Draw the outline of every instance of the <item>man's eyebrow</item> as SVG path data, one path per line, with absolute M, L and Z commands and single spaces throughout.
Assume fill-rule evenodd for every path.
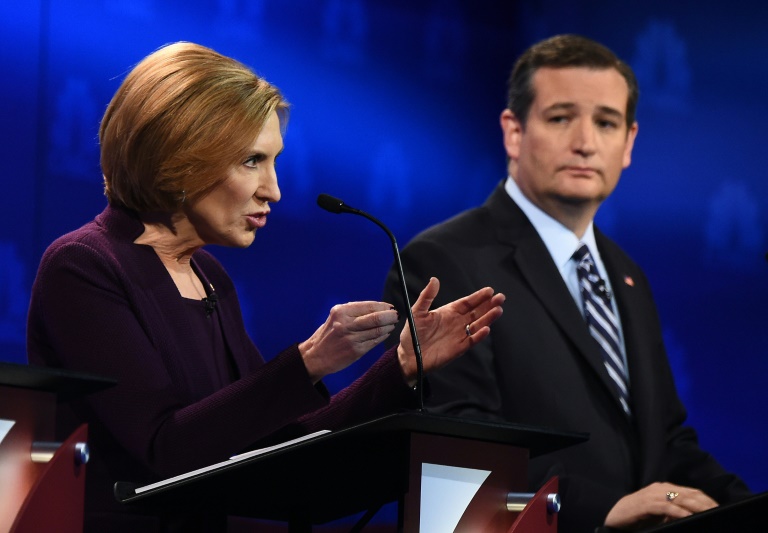
M 576 106 L 574 103 L 566 102 L 560 102 L 550 105 L 543 111 L 573 110 Z
M 544 109 L 544 112 L 572 111 L 578 106 L 574 103 L 570 102 L 557 102 Z M 623 120 L 624 118 L 624 113 L 616 108 L 609 106 L 597 106 L 597 113 L 604 115 L 608 115 Z
M 624 117 L 624 113 L 612 107 L 606 106 L 599 106 L 597 110 L 601 113 L 611 115 L 623 119 Z

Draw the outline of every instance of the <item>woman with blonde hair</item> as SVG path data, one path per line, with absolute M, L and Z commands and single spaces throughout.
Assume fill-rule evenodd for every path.
M 339 428 L 415 405 L 413 387 L 417 370 L 409 328 L 404 328 L 400 344 L 386 352 L 362 377 L 333 397 L 322 384 L 323 377 L 346 367 L 387 337 L 398 320 L 391 304 L 372 301 L 354 302 L 333 306 L 327 319 L 308 340 L 296 343 L 266 362 L 246 332 L 235 287 L 220 263 L 202 247 L 209 244 L 246 248 L 266 224 L 271 205 L 281 199 L 274 163 L 283 149 L 283 132 L 289 106 L 276 88 L 238 62 L 197 44 L 177 43 L 163 47 L 144 59 L 127 75 L 105 112 L 99 134 L 107 207 L 94 220 L 56 240 L 44 253 L 33 288 L 28 325 L 28 355 L 30 363 L 116 377 L 116 387 L 87 397 L 62 410 L 59 430 L 66 433 L 81 423 L 89 423 L 92 460 L 88 466 L 86 494 L 86 531 L 223 530 L 226 517 L 169 514 L 117 504 L 111 491 L 115 480 L 150 482 L 220 461 L 263 442 L 324 429 Z M 441 366 L 487 336 L 490 324 L 500 315 L 504 297 L 488 287 L 435 310 L 428 309 L 440 286 L 433 278 L 412 307 L 427 372 Z

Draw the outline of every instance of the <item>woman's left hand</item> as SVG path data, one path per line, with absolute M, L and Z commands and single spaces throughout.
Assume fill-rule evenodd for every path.
M 436 369 L 461 355 L 468 349 L 488 336 L 491 324 L 501 316 L 505 296 L 489 287 L 484 288 L 432 311 L 429 308 L 439 292 L 439 281 L 432 277 L 412 307 L 412 311 L 422 354 L 424 372 Z M 403 372 L 409 385 L 413 386 L 416 380 L 417 366 L 414 353 L 410 328 L 407 323 L 401 332 L 398 356 Z

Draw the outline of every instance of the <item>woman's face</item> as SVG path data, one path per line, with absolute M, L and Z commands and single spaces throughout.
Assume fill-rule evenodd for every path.
M 277 157 L 283 151 L 283 143 L 279 119 L 277 113 L 272 113 L 254 142 L 249 152 L 240 162 L 229 169 L 226 179 L 218 185 L 207 195 L 187 208 L 187 216 L 204 243 L 245 248 L 253 242 L 257 230 L 265 226 L 270 209 L 268 203 L 280 201 L 281 196 L 277 181 L 275 165 Z

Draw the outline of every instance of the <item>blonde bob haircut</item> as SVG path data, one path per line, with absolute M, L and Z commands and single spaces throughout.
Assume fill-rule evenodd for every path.
M 183 202 L 201 198 L 226 179 L 228 169 L 243 160 L 268 118 L 276 111 L 283 129 L 288 117 L 288 104 L 278 90 L 243 64 L 203 46 L 186 42 L 179 42 L 162 47 L 142 60 L 126 77 L 110 102 L 101 123 L 99 135 L 105 190 L 109 203 L 142 212 L 176 212 Z

